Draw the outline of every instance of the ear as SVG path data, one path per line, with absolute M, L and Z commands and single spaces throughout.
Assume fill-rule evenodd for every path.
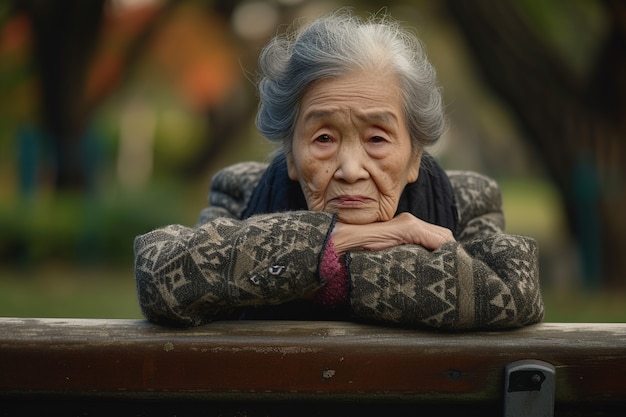
M 409 168 L 407 174 L 407 183 L 411 183 L 415 182 L 418 178 L 421 161 L 422 153 L 423 153 L 421 149 L 414 151 L 411 160 L 409 164 Z
M 295 162 L 293 157 L 293 153 L 291 152 L 287 152 L 285 156 L 287 165 L 288 173 L 289 178 L 294 181 L 298 181 L 300 179 L 299 178 Z

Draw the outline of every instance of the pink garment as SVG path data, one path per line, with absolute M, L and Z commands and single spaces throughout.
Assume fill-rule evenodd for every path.
M 340 305 L 346 302 L 348 298 L 349 286 L 347 270 L 345 265 L 341 260 L 335 249 L 331 238 L 327 243 L 320 265 L 320 275 L 325 285 L 318 290 L 315 295 L 315 301 L 326 307 L 332 308 Z

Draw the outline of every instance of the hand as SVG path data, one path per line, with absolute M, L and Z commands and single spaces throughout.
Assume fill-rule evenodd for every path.
M 336 251 L 340 254 L 350 250 L 379 250 L 406 244 L 416 244 L 431 250 L 437 249 L 446 242 L 455 241 L 452 233 L 449 229 L 423 221 L 409 213 L 404 212 L 389 221 L 360 225 L 356 225 L 337 222 L 332 235 L 333 241 Z

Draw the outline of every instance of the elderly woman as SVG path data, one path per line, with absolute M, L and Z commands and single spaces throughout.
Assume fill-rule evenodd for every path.
M 219 319 L 355 320 L 452 330 L 495 329 L 518 327 L 540 321 L 544 314 L 538 279 L 536 242 L 530 238 L 505 234 L 499 187 L 493 180 L 472 172 L 445 172 L 424 149 L 439 138 L 444 127 L 442 100 L 435 76 L 419 41 L 387 18 L 363 21 L 343 12 L 317 20 L 297 31 L 274 38 L 260 55 L 260 105 L 256 124 L 263 135 L 281 147 L 269 164 L 249 162 L 228 167 L 213 177 L 208 207 L 203 210 L 196 228 L 171 225 L 135 238 L 135 273 L 142 312 L 149 320 L 166 325 L 195 326 Z

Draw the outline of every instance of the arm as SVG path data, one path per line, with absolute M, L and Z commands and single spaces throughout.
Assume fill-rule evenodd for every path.
M 306 296 L 321 286 L 318 272 L 320 257 L 334 222 L 334 215 L 326 213 L 307 211 L 255 216 L 244 221 L 226 218 L 215 219 L 196 228 L 169 226 L 137 237 L 135 241 L 135 274 L 142 313 L 151 321 L 163 324 L 179 326 L 191 326 L 203 324 L 235 308 L 244 306 L 280 304 Z
M 532 238 L 503 234 L 504 225 L 499 188 L 495 182 L 479 174 L 454 172 L 449 174 L 455 191 L 460 216 L 458 242 L 450 240 L 432 251 L 416 244 L 396 246 L 377 251 L 352 251 L 346 256 L 351 284 L 350 301 L 355 317 L 376 321 L 428 326 L 449 330 L 493 329 L 518 327 L 540 321 L 543 316 L 543 305 L 539 286 L 536 243 Z

